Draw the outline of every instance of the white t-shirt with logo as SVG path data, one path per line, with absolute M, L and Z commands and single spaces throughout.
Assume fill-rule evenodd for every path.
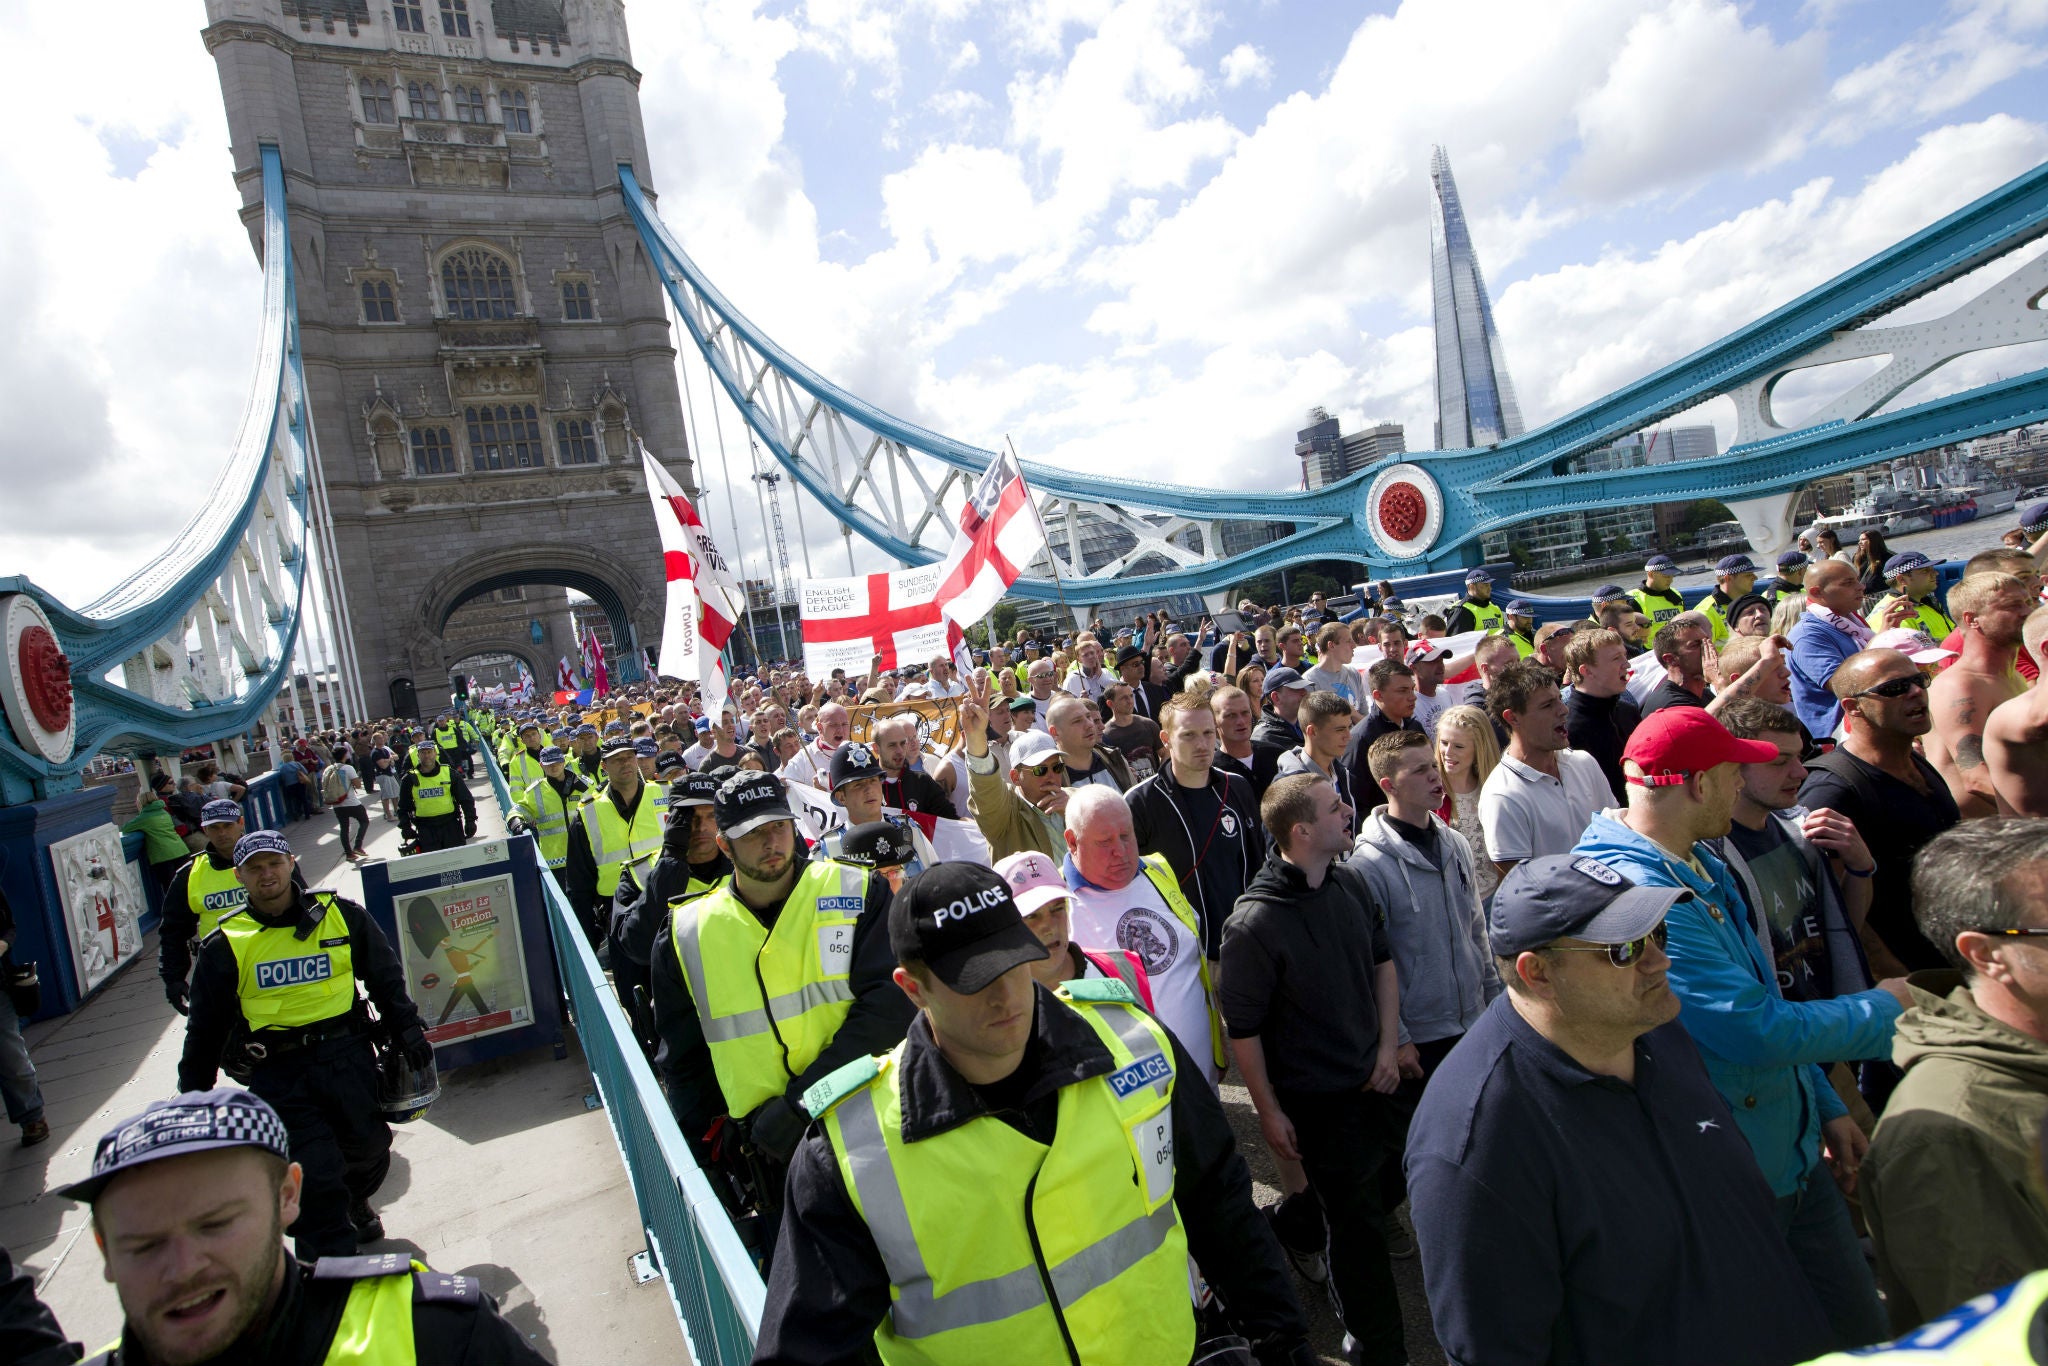
M 1175 1037 L 1215 1088 L 1221 1080 L 1215 1068 L 1208 996 L 1200 976 L 1201 946 L 1141 870 L 1123 890 L 1113 892 L 1085 884 L 1070 894 L 1070 934 L 1073 942 L 1088 950 L 1128 949 L 1137 955 L 1149 977 L 1158 1019 Z

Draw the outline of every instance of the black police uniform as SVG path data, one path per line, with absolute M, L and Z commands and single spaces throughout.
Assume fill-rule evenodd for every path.
M 673 902 L 688 895 L 693 883 L 701 893 L 731 875 L 731 863 L 721 852 L 706 864 L 688 863 L 686 852 L 690 834 L 689 821 L 673 819 L 664 832 L 663 853 L 647 867 L 644 888 L 630 867 L 622 872 L 608 938 L 614 985 L 634 1025 L 635 1033 L 652 1057 L 655 1034 L 652 1001 L 651 961 L 657 945 L 669 941 L 668 927 Z M 689 812 L 695 808 L 672 808 L 672 815 Z
M 192 978 L 190 1012 L 177 1080 L 181 1092 L 212 1090 L 224 1065 L 276 1111 L 286 1126 L 292 1158 L 305 1169 L 300 1214 L 292 1229 L 296 1250 L 305 1258 L 353 1255 L 359 1241 L 351 1206 L 361 1207 L 379 1187 L 388 1171 L 392 1138 L 377 1101 L 378 1073 L 360 992 L 353 1010 L 302 1029 L 250 1031 L 240 1001 L 238 963 L 227 937 L 218 929 L 201 943 Z M 400 1042 L 411 1056 L 429 1048 L 396 951 L 361 905 L 333 896 L 345 922 L 354 974 L 377 1011 L 376 1031 Z M 237 914 L 271 927 L 295 927 L 296 936 L 312 941 L 326 916 L 320 897 L 294 888 L 291 904 L 278 916 L 264 916 L 248 905 Z
M 70 1366 L 81 1356 L 82 1345 L 66 1339 L 53 1312 L 36 1297 L 34 1278 L 17 1272 L 5 1247 L 0 1247 L 0 1358 L 14 1366 Z
M 210 1360 L 217 1362 L 259 1362 L 269 1366 L 320 1366 L 328 1357 L 355 1282 L 373 1277 L 398 1274 L 410 1265 L 403 1253 L 356 1257 L 329 1257 L 312 1264 L 289 1258 L 279 1300 L 270 1313 Z M 414 1270 L 411 1312 L 413 1360 L 431 1366 L 543 1366 L 547 1362 L 499 1312 L 476 1278 Z M 121 1343 L 91 1360 L 86 1366 L 146 1366 L 149 1358 L 125 1331 Z
M 167 997 L 181 1014 L 186 1011 L 189 992 L 188 979 L 198 939 L 199 918 L 191 911 L 187 890 L 192 870 L 204 859 L 215 871 L 225 872 L 234 867 L 232 857 L 222 857 L 209 846 L 179 868 L 165 890 L 161 905 L 159 957 L 159 975 L 165 986 Z M 292 872 L 293 883 L 302 891 L 308 890 L 301 871 L 295 862 Z
M 474 799 L 464 782 L 443 759 L 434 777 L 445 772 L 456 809 L 448 814 L 422 817 L 414 814 L 414 792 L 423 777 L 416 767 L 401 780 L 398 810 L 401 829 L 421 852 L 459 847 L 465 840 L 474 836 L 477 828 L 477 811 Z

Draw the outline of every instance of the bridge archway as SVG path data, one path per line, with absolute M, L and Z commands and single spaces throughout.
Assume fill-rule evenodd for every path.
M 449 670 L 453 674 L 463 665 L 482 656 L 508 655 L 524 664 L 534 678 L 537 692 L 552 691 L 554 666 L 543 660 L 540 652 L 527 641 L 505 637 L 479 640 L 465 638 L 457 648 L 460 652 L 450 659 Z

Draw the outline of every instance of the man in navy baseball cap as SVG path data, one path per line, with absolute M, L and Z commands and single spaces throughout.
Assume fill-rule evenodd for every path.
M 1447 617 L 1446 635 L 1458 635 L 1475 631 L 1500 629 L 1503 621 L 1501 607 L 1492 603 L 1491 596 L 1494 580 L 1490 572 L 1483 568 L 1474 568 L 1465 575 L 1465 596 Z
M 1775 562 L 1776 577 L 1762 585 L 1759 590 L 1772 605 L 1786 597 L 1803 595 L 1808 561 L 1806 552 L 1794 547 L 1778 555 Z
M 1730 613 L 1734 603 L 1753 592 L 1757 577 L 1757 567 L 1748 556 L 1737 553 L 1724 557 L 1715 564 L 1716 585 L 1710 596 L 1699 604 L 1699 609 L 1712 623 L 1714 645 L 1719 646 L 1726 642 L 1730 633 Z
M 1670 556 L 1659 553 L 1651 556 L 1645 561 L 1642 585 L 1630 595 L 1636 603 L 1639 612 L 1649 620 L 1650 627 L 1644 638 L 1645 646 L 1653 646 L 1656 636 L 1663 626 L 1686 610 L 1683 597 L 1672 585 L 1672 580 L 1679 568 Z

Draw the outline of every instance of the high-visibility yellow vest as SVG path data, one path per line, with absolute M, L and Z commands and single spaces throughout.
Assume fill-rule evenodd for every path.
M 565 867 L 572 810 L 580 805 L 580 799 L 573 796 L 565 799 L 544 776 L 539 781 L 527 784 L 515 800 L 516 807 L 534 829 L 538 850 L 550 868 L 559 870 Z
M 1706 617 L 1712 628 L 1712 643 L 1717 648 L 1727 642 L 1731 628 L 1725 616 L 1724 610 L 1714 596 L 1710 595 L 1703 599 L 1694 610 Z
M 1504 608 L 1500 605 L 1489 601 L 1483 604 L 1466 599 L 1459 604 L 1473 619 L 1474 629 L 1491 632 L 1499 631 L 1503 627 L 1505 616 Z
M 245 908 L 223 918 L 218 927 L 235 954 L 240 1008 L 251 1030 L 302 1027 L 348 1014 L 356 1001 L 352 951 L 346 919 L 335 898 L 330 893 L 312 893 L 326 913 L 313 933 L 302 940 L 293 927 L 270 927 L 255 921 Z
M 1955 623 L 1938 608 L 1927 602 L 1914 603 L 1915 611 L 1899 624 L 1906 629 L 1924 631 L 1939 645 L 1955 630 Z M 1887 593 L 1865 619 L 1875 632 L 1886 629 L 1883 623 L 1886 610 L 1902 596 L 1897 593 Z
M 2048 1271 L 2038 1271 L 2000 1289 L 1976 1297 L 1885 1346 L 1831 1354 L 1810 1362 L 1806 1366 L 1848 1366 L 1879 1361 L 1887 1366 L 2036 1366 L 2030 1343 L 2033 1321 L 2048 1297 Z
M 528 751 L 522 746 L 515 746 L 508 754 L 501 766 L 508 784 L 514 792 L 521 791 L 544 779 L 545 773 L 537 751 Z
M 1215 1006 L 1215 992 L 1208 963 L 1206 946 L 1198 916 L 1182 891 L 1177 877 L 1162 854 L 1155 853 L 1141 857 L 1141 870 L 1196 941 L 1198 972 L 1204 991 L 1212 1035 L 1212 1048 L 1216 1066 L 1226 1071 L 1230 1060 L 1221 1022 Z
M 808 863 L 793 886 L 771 931 L 740 901 L 729 878 L 708 894 L 674 908 L 673 942 L 730 1115 L 742 1118 L 778 1095 L 823 1052 L 845 1020 L 855 996 L 849 983 L 855 927 L 866 900 L 870 874 L 867 869 L 820 860 Z
M 1521 659 L 1526 659 L 1534 656 L 1535 650 L 1533 638 L 1525 635 L 1518 631 L 1507 631 L 1505 638 L 1512 643 Z
M 416 782 L 413 791 L 413 813 L 415 817 L 427 818 L 452 814 L 457 808 L 452 785 L 456 780 L 445 762 L 431 775 L 415 771 Z
M 454 724 L 444 726 L 437 726 L 433 732 L 433 737 L 438 748 L 445 754 L 451 754 L 456 751 L 460 738 L 460 730 Z
M 1060 999 L 1086 1021 L 1111 1054 L 1111 1071 L 1061 1088 L 1053 1142 L 1041 1145 L 998 1118 L 984 1114 L 914 1142 L 904 1142 L 900 1067 L 904 1048 L 842 1068 L 805 1095 L 807 1107 L 820 1114 L 848 1194 L 866 1223 L 891 1279 L 891 1308 L 874 1336 L 879 1355 L 890 1366 L 1060 1361 L 1071 1359 L 1128 1366 L 1184 1366 L 1194 1351 L 1195 1327 L 1187 1286 L 1187 1242 L 1176 1208 L 1171 1100 L 1176 1078 L 1169 1035 L 1132 1002 L 1122 982 L 1092 980 L 1065 984 Z
M 1653 642 L 1657 634 L 1665 624 L 1685 611 L 1682 601 L 1674 601 L 1661 595 L 1652 594 L 1646 587 L 1640 587 L 1629 595 L 1641 613 L 1649 619 L 1651 624 L 1645 636 L 1646 645 Z
M 598 871 L 597 890 L 608 898 L 616 892 L 622 866 L 658 854 L 663 840 L 662 816 L 664 809 L 653 800 L 652 785 L 645 783 L 630 823 L 622 816 L 608 792 L 593 793 L 577 809 Z
M 188 906 L 198 921 L 197 939 L 203 939 L 215 929 L 222 918 L 244 907 L 247 899 L 246 888 L 238 881 L 233 867 L 223 870 L 214 867 L 209 852 L 201 851 L 188 868 L 186 890 Z

